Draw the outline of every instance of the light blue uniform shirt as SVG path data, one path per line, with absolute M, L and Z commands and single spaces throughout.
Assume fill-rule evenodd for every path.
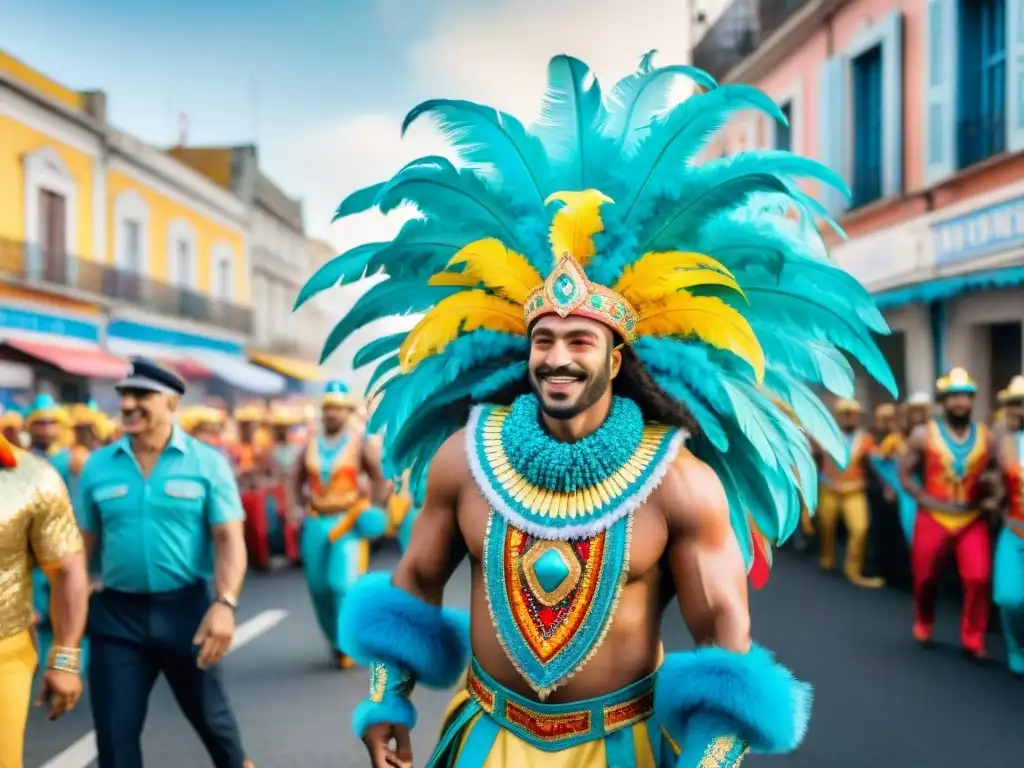
M 227 459 L 214 448 L 191 437 L 175 425 L 169 442 L 148 477 L 144 478 L 126 437 L 91 454 L 79 478 L 79 518 L 82 531 L 97 536 L 104 587 L 131 593 L 157 593 L 175 590 L 212 577 L 212 526 L 245 519 L 235 478 Z

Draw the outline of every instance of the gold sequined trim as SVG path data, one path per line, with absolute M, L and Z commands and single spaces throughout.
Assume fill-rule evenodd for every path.
M 522 504 L 535 514 L 555 518 L 573 518 L 590 515 L 606 506 L 618 501 L 648 469 L 670 428 L 659 424 L 647 424 L 635 455 L 603 481 L 592 486 L 569 493 L 547 490 L 533 484 L 514 469 L 505 451 L 501 436 L 502 425 L 510 410 L 507 406 L 494 409 L 487 417 L 482 429 L 482 445 L 485 458 L 498 484 L 518 503 Z
M 733 737 L 722 736 L 709 743 L 697 768 L 738 768 L 749 748 L 744 747 L 736 757 L 734 761 L 730 760 L 731 755 L 736 751 L 737 743 Z

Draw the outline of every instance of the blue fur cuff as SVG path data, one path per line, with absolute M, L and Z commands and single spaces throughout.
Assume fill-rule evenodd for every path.
M 383 661 L 406 669 L 420 682 L 432 688 L 449 688 L 460 678 L 467 666 L 469 654 L 468 618 L 464 612 L 437 608 L 390 584 L 390 573 L 372 573 L 361 578 L 348 593 L 343 603 L 340 621 L 340 647 L 345 648 L 356 661 L 365 665 Z
M 384 535 L 387 529 L 388 523 L 387 513 L 379 507 L 372 506 L 360 513 L 355 525 L 358 535 L 363 538 L 372 540 L 377 539 Z
M 369 727 L 381 723 L 403 725 L 412 730 L 417 722 L 417 713 L 411 702 L 406 699 L 398 697 L 389 697 L 381 701 L 374 701 L 368 698 L 359 703 L 353 712 L 352 725 L 354 733 L 361 739 Z
M 792 752 L 802 741 L 809 720 L 812 692 L 809 685 L 796 680 L 788 669 L 777 663 L 767 650 L 755 645 L 747 654 L 740 654 L 716 648 L 706 648 L 670 654 L 659 670 L 655 690 L 655 714 L 670 732 L 678 735 L 684 743 L 702 747 L 721 737 L 737 739 L 758 753 L 779 754 Z

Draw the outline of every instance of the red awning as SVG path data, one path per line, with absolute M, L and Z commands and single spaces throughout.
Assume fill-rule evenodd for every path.
M 128 363 L 97 346 L 75 346 L 4 338 L 3 343 L 10 347 L 30 356 L 51 364 L 70 374 L 78 376 L 114 380 L 122 378 L 128 371 Z
M 213 374 L 208 368 L 193 360 L 186 358 L 168 358 L 158 357 L 157 361 L 174 369 L 179 375 L 188 380 L 207 379 L 212 378 Z

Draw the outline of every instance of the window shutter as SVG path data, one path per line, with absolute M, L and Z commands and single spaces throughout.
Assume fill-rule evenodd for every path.
M 819 105 L 819 134 L 821 161 L 838 173 L 849 183 L 849 124 L 848 61 L 845 56 L 838 55 L 826 60 L 820 74 Z M 822 187 L 821 202 L 831 216 L 838 217 L 847 207 L 847 202 L 842 193 L 830 187 Z
M 957 57 L 958 0 L 928 0 L 925 49 L 926 110 L 925 175 L 928 185 L 934 184 L 953 174 L 956 168 L 955 120 Z
M 1024 150 L 1024 0 L 1006 0 L 1007 38 L 1006 80 L 1008 92 L 1007 97 L 1007 149 L 1012 152 Z
M 882 118 L 883 122 L 882 151 L 882 193 L 883 197 L 903 194 L 903 51 L 902 40 L 903 18 L 899 10 L 889 14 L 881 23 L 882 47 Z

